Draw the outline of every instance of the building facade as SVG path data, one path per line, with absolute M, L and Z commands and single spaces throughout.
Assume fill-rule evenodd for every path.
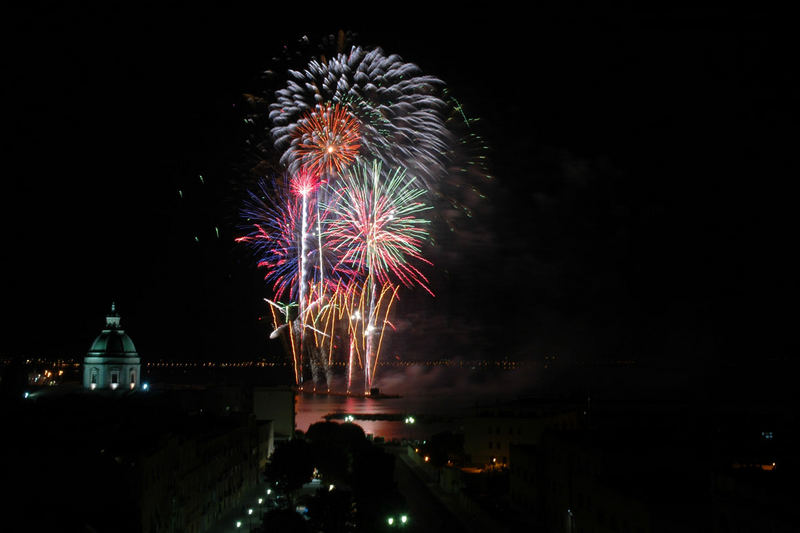
M 120 317 L 112 302 L 111 311 L 107 316 L 105 327 L 94 341 L 84 359 L 83 378 L 83 385 L 85 389 L 135 390 L 140 387 L 141 371 L 141 361 L 134 345 L 130 338 L 120 326 Z

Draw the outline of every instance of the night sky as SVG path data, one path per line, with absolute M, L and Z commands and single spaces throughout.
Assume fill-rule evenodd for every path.
M 541 358 L 547 352 L 578 360 L 626 358 L 688 365 L 790 358 L 796 353 L 796 276 L 797 84 L 796 39 L 781 13 L 704 10 L 661 12 L 538 11 L 530 15 L 460 11 L 434 17 L 398 4 L 396 14 L 349 13 L 343 8 L 329 18 L 266 8 L 223 11 L 102 7 L 15 12 L 6 19 L 4 66 L 6 154 L 2 191 L 4 314 L 0 355 L 82 356 L 99 330 L 112 300 L 117 303 L 124 325 L 144 358 L 250 359 L 281 350 L 265 340 L 263 297 L 269 294 L 251 256 L 233 243 L 241 191 L 242 144 L 248 133 L 241 113 L 242 94 L 263 89 L 260 73 L 275 66 L 285 43 L 291 51 L 305 34 L 312 43 L 341 29 L 353 32 L 355 44 L 382 47 L 445 81 L 488 142 L 492 180 L 470 230 L 441 236 L 432 281 L 437 299 L 411 290 L 400 304 L 409 345 L 392 344 L 403 357 Z

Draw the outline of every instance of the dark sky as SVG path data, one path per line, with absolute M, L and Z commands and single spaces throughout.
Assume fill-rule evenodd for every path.
M 655 361 L 746 361 L 793 355 L 797 345 L 791 334 L 797 295 L 795 248 L 797 81 L 794 38 L 781 13 L 698 10 L 663 12 L 455 12 L 431 18 L 418 11 L 392 14 L 341 12 L 327 18 L 266 8 L 211 10 L 103 7 L 28 10 L 10 15 L 5 23 L 5 124 L 10 133 L 3 185 L 3 354 L 82 355 L 99 330 L 111 301 L 117 301 L 125 325 L 143 356 L 155 357 L 248 358 L 280 350 L 264 340 L 262 297 L 268 294 L 250 257 L 233 244 L 242 139 L 241 93 L 259 90 L 259 72 L 276 66 L 272 58 L 306 34 L 312 42 L 340 29 L 354 31 L 356 44 L 381 47 L 443 79 L 473 117 L 488 144 L 493 183 L 486 186 L 487 198 L 458 253 L 436 252 L 435 301 L 411 292 L 397 309 L 416 334 L 392 345 L 402 356 L 539 357 L 552 351 L 576 359 L 627 357 Z

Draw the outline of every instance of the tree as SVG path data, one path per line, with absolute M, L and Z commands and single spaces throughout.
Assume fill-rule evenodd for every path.
M 307 533 L 311 531 L 307 523 L 304 518 L 293 510 L 285 509 L 277 509 L 269 512 L 264 515 L 263 524 L 260 531 L 267 532 L 274 532 L 278 531 L 284 533 Z
M 293 505 L 295 494 L 303 485 L 312 479 L 314 467 L 311 446 L 304 439 L 291 439 L 291 440 L 278 443 L 265 469 L 265 477 L 268 482 L 275 483 L 279 491 L 284 492 L 289 500 L 290 505 Z
M 313 452 L 315 464 L 326 483 L 338 484 L 343 482 L 350 483 L 353 466 L 353 456 L 367 445 L 366 437 L 361 427 L 353 424 L 340 424 L 332 422 L 320 422 L 311 425 L 307 433 L 307 437 L 311 444 Z

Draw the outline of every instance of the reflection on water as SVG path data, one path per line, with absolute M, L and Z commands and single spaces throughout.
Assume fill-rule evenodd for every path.
M 354 422 L 362 427 L 367 434 L 388 439 L 425 439 L 442 430 L 458 430 L 461 426 L 460 418 L 470 413 L 478 403 L 485 404 L 514 394 L 513 388 L 507 387 L 510 373 L 495 381 L 500 376 L 492 376 L 491 385 L 486 382 L 475 382 L 473 372 L 452 369 L 420 372 L 414 369 L 384 375 L 380 385 L 381 392 L 388 394 L 401 394 L 399 398 L 371 398 L 360 396 L 328 395 L 305 392 L 298 394 L 296 409 L 296 428 L 306 432 L 311 424 L 325 420 L 325 416 L 331 414 L 350 414 L 356 416 Z M 362 418 L 370 415 L 401 415 L 398 420 L 370 420 Z M 407 414 L 415 417 L 415 424 L 407 424 L 402 420 Z M 337 390 L 339 384 L 335 382 L 333 390 Z M 504 386 L 497 387 L 502 381 Z
M 305 393 L 299 393 L 297 397 L 296 416 L 296 428 L 306 432 L 311 424 L 325 420 L 325 414 L 350 414 L 356 416 L 354 422 L 363 428 L 365 433 L 388 439 L 424 439 L 437 432 L 447 429 L 458 429 L 459 424 L 458 420 L 448 420 L 454 416 L 462 413 L 464 406 L 459 407 L 451 403 L 447 413 L 433 410 L 429 397 L 410 397 L 375 399 L 362 397 L 333 396 Z M 366 420 L 361 417 L 384 414 L 411 415 L 415 416 L 415 424 L 406 424 L 402 419 L 398 420 Z M 440 418 L 427 422 L 420 414 L 431 414 L 435 412 L 450 415 L 446 421 Z

